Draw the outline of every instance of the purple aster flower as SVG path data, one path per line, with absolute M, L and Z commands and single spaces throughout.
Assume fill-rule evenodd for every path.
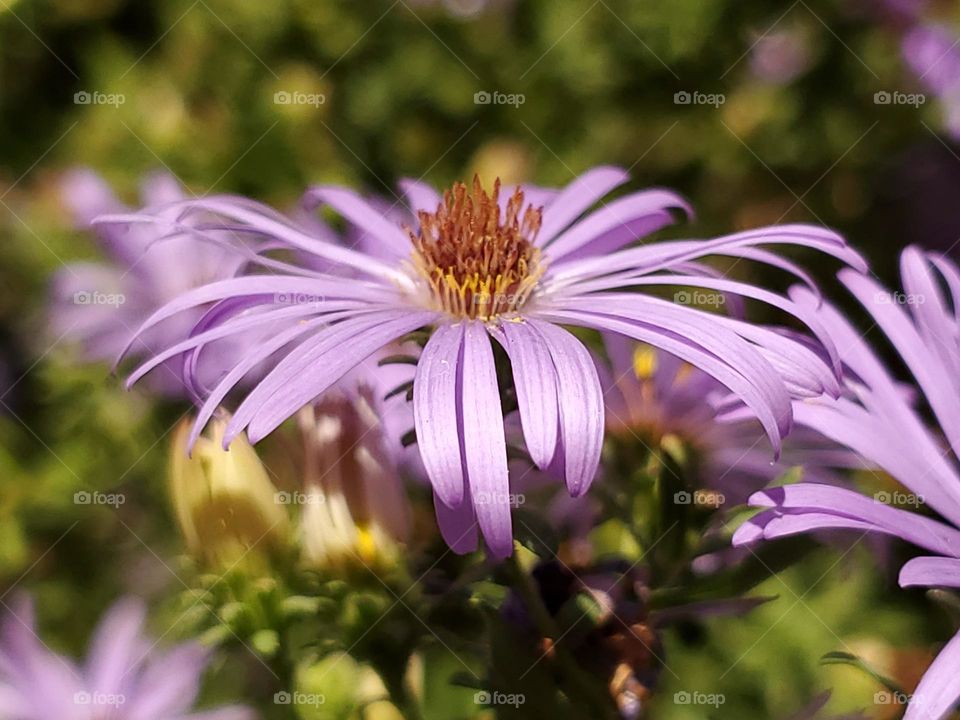
M 604 341 L 608 362 L 600 365 L 601 384 L 608 389 L 605 395 L 608 434 L 626 444 L 642 444 L 650 448 L 659 448 L 665 442 L 675 438 L 696 455 L 696 487 L 709 487 L 720 491 L 718 504 L 741 504 L 749 493 L 762 487 L 792 467 L 803 465 L 805 478 L 832 483 L 840 482 L 834 468 L 861 467 L 855 456 L 810 428 L 794 427 L 777 462 L 771 462 L 773 452 L 755 416 L 715 378 L 676 357 L 645 344 L 638 345 L 623 336 L 605 333 Z M 815 367 L 823 364 L 815 351 L 797 342 L 791 350 L 800 364 Z M 822 379 L 831 395 L 839 395 L 839 386 L 831 375 L 824 374 Z M 744 321 L 722 316 L 718 321 L 736 326 Z M 792 388 L 794 395 L 804 395 L 805 387 Z
M 0 715 L 7 720 L 197 720 L 250 720 L 256 716 L 250 709 L 240 706 L 229 706 L 207 711 L 191 712 L 199 691 L 200 679 L 210 659 L 208 651 L 196 643 L 179 645 L 163 653 L 153 651 L 156 644 L 142 634 L 146 611 L 141 601 L 129 598 L 119 601 L 108 612 L 95 632 L 87 659 L 81 666 L 49 650 L 35 634 L 32 602 L 24 596 L 14 603 L 3 623 L 0 641 Z
M 243 255 L 224 246 L 200 241 L 187 234 L 165 239 L 160 227 L 141 226 L 130 232 L 108 225 L 97 225 L 96 237 L 107 258 L 105 262 L 79 262 L 68 265 L 54 277 L 49 323 L 56 336 L 78 343 L 89 360 L 115 360 L 133 332 L 155 309 L 190 289 L 236 274 L 245 261 Z M 63 199 L 79 228 L 88 229 L 93 218 L 104 213 L 124 212 L 125 208 L 102 179 L 92 171 L 79 169 L 67 173 L 63 183 Z M 202 309 L 194 309 L 139 336 L 132 350 L 139 355 L 151 355 L 186 337 L 202 314 Z M 156 174 L 144 180 L 141 196 L 146 206 L 159 206 L 183 200 L 187 197 L 177 180 L 169 174 Z M 179 365 L 171 361 L 164 371 L 155 374 L 155 389 L 166 394 L 184 394 Z
M 244 232 L 351 269 L 354 277 L 337 276 L 264 256 L 258 262 L 274 274 L 225 279 L 182 294 L 146 320 L 136 337 L 150 332 L 159 322 L 216 302 L 190 339 L 173 344 L 139 367 L 128 379 L 131 384 L 155 367 L 184 353 L 187 370 L 207 344 L 259 327 L 269 327 L 274 335 L 252 347 L 210 391 L 198 413 L 195 436 L 228 394 L 257 363 L 276 356 L 272 369 L 240 402 L 226 431 L 225 443 L 245 429 L 256 443 L 384 345 L 426 326 L 433 329 L 418 362 L 413 390 L 414 423 L 421 457 L 436 494 L 438 520 L 448 542 L 459 553 L 476 548 L 478 525 L 493 556 L 504 557 L 512 551 L 508 469 L 501 400 L 492 339 L 502 346 L 512 366 L 525 444 L 537 467 L 559 469 L 572 496 L 583 495 L 597 471 L 604 429 L 603 391 L 590 352 L 563 324 L 623 334 L 674 354 L 719 380 L 757 416 L 776 452 L 791 423 L 791 390 L 814 396 L 831 387 L 831 370 L 823 362 L 812 367 L 781 334 L 748 324 L 730 324 L 709 313 L 628 289 L 685 285 L 766 302 L 802 320 L 829 345 L 811 311 L 774 292 L 723 277 L 700 262 L 704 256 L 717 255 L 772 265 L 805 278 L 799 267 L 765 249 L 764 245 L 798 245 L 816 249 L 862 268 L 862 260 L 831 230 L 801 225 L 787 225 L 742 232 L 711 240 L 684 240 L 629 247 L 633 241 L 673 222 L 672 209 L 690 210 L 677 194 L 658 189 L 633 192 L 606 203 L 602 198 L 629 179 L 625 170 L 600 166 L 560 190 L 524 186 L 502 195 L 498 181 L 489 195 L 476 179 L 472 189 L 458 183 L 442 196 L 420 182 L 406 181 L 401 185 L 418 220 L 413 228 L 402 228 L 355 193 L 339 187 L 315 187 L 306 194 L 308 204 L 330 206 L 382 249 L 374 255 L 316 239 L 272 210 L 245 199 L 220 196 L 174 204 L 159 211 L 102 218 L 108 224 L 168 225 L 174 212 L 181 218 L 174 230 L 224 243 L 209 230 Z M 188 220 L 218 215 L 222 222 L 190 227 Z
M 941 520 L 901 509 L 843 488 L 807 482 L 759 492 L 750 498 L 750 505 L 768 508 L 737 529 L 735 545 L 823 529 L 848 529 L 896 536 L 934 554 L 909 561 L 900 571 L 901 586 L 960 587 L 960 472 L 957 465 L 960 437 L 960 270 L 944 257 L 910 247 L 900 257 L 904 292 L 889 293 L 868 277 L 842 271 L 842 281 L 885 333 L 910 371 L 939 425 L 938 432 L 927 428 L 911 401 L 914 397 L 897 382 L 851 324 L 836 310 L 824 304 L 818 312 L 850 371 L 847 395 L 838 399 L 823 398 L 795 403 L 796 422 L 811 427 L 861 455 L 866 466 L 880 467 L 914 494 L 906 497 L 937 512 Z M 935 720 L 949 714 L 960 697 L 960 633 L 950 641 L 923 678 L 904 716 L 905 720 Z

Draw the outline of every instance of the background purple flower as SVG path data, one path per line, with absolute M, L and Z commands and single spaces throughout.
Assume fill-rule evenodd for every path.
M 804 478 L 833 483 L 841 481 L 835 469 L 861 466 L 852 454 L 808 427 L 795 427 L 785 442 L 779 460 L 773 461 L 774 453 L 755 416 L 715 378 L 669 354 L 633 343 L 622 336 L 605 334 L 604 339 L 608 364 L 601 365 L 601 382 L 608 390 L 605 394 L 608 433 L 627 443 L 648 444 L 657 452 L 664 437 L 674 436 L 696 455 L 696 486 L 720 490 L 721 504 L 734 505 L 744 502 L 749 494 L 794 467 L 803 466 Z M 798 344 L 795 349 L 798 356 L 806 354 L 811 365 L 821 363 L 815 352 Z M 834 385 L 830 391 L 840 392 Z
M 960 139 L 960 35 L 945 25 L 931 24 L 919 24 L 909 31 L 903 41 L 903 53 L 906 60 L 924 87 L 936 94 L 944 109 L 946 131 L 955 139 Z
M 240 252 L 184 234 L 166 238 L 160 226 L 138 226 L 130 228 L 98 224 L 92 228 L 105 257 L 104 261 L 71 263 L 55 275 L 51 290 L 50 327 L 55 336 L 80 344 L 87 359 L 114 362 L 141 323 L 157 308 L 188 290 L 236 274 L 246 260 Z M 90 170 L 77 169 L 67 173 L 62 184 L 63 201 L 70 211 L 78 229 L 90 230 L 92 218 L 105 213 L 122 212 L 126 209 L 102 178 Z M 136 356 L 150 355 L 187 336 L 204 311 L 199 308 L 183 314 L 137 337 L 130 351 Z M 144 205 L 155 208 L 186 199 L 188 195 L 172 175 L 160 173 L 145 178 L 140 196 Z M 169 362 L 153 377 L 154 389 L 173 395 L 185 393 L 178 362 Z
M 737 529 L 735 545 L 823 529 L 846 529 L 897 536 L 934 554 L 909 561 L 900 571 L 902 586 L 960 587 L 960 475 L 957 464 L 960 443 L 960 270 L 945 258 L 910 247 L 900 257 L 904 292 L 889 293 L 870 278 L 843 271 L 840 278 L 891 342 L 915 380 L 940 429 L 929 430 L 911 402 L 913 394 L 898 383 L 852 325 L 835 309 L 826 304 L 817 311 L 835 340 L 849 373 L 848 392 L 839 399 L 820 398 L 796 403 L 795 413 L 798 423 L 811 427 L 861 455 L 865 466 L 877 466 L 898 480 L 907 489 L 900 504 L 927 505 L 943 520 L 889 506 L 879 494 L 872 499 L 846 489 L 804 482 L 759 492 L 750 498 L 750 505 L 768 508 Z M 960 634 L 947 645 L 921 681 L 906 712 L 905 720 L 935 720 L 947 716 L 960 697 Z
M 107 613 L 94 633 L 86 660 L 82 665 L 52 652 L 36 635 L 32 603 L 28 598 L 22 597 L 12 604 L 3 622 L 0 643 L 0 715 L 7 720 L 213 720 L 252 720 L 254 713 L 245 707 L 231 706 L 195 713 L 191 712 L 199 691 L 200 679 L 210 659 L 209 652 L 197 643 L 182 644 L 164 652 L 155 651 L 156 644 L 142 634 L 146 611 L 141 601 L 129 598 L 119 601 Z

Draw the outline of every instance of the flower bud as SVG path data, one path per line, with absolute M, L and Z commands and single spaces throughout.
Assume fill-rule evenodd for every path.
M 257 454 L 244 435 L 238 436 L 226 451 L 221 448 L 226 421 L 223 417 L 211 422 L 205 435 L 200 437 L 188 456 L 186 444 L 190 428 L 190 421 L 184 421 L 177 427 L 171 450 L 169 485 L 177 521 L 191 553 L 211 563 L 229 567 L 252 555 L 254 559 L 263 551 L 275 549 L 284 543 L 288 535 L 288 520 L 285 510 L 276 500 L 276 490 Z

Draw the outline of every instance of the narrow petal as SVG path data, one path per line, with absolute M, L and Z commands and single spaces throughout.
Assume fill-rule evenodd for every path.
M 330 276 L 323 278 L 313 278 L 266 276 L 250 276 L 217 281 L 182 294 L 153 313 L 135 332 L 120 355 L 125 354 L 138 338 L 151 328 L 183 311 L 227 299 L 253 295 L 274 299 L 281 302 L 283 297 L 305 296 L 321 300 L 353 300 L 366 301 L 372 304 L 379 302 L 397 302 L 397 295 L 383 286 L 377 286 Z
M 736 547 L 747 545 L 762 539 L 770 540 L 790 536 L 803 534 L 819 530 L 857 530 L 863 532 L 880 532 L 881 530 L 867 522 L 844 516 L 812 512 L 800 514 L 782 514 L 778 511 L 764 511 L 751 518 L 738 528 L 732 539 L 732 544 Z
M 792 411 L 785 386 L 767 361 L 741 339 L 717 326 L 706 314 L 701 318 L 687 308 L 647 305 L 644 312 L 633 313 L 621 307 L 617 309 L 618 317 L 603 316 L 602 302 L 596 311 L 582 312 L 578 310 L 540 311 L 540 316 L 547 316 L 561 322 L 617 332 L 665 350 L 700 368 L 738 395 L 755 413 L 767 432 L 776 453 L 780 452 L 782 436 L 791 428 Z M 645 320 L 622 319 L 627 312 Z M 637 295 L 636 302 L 642 303 L 645 299 Z M 593 305 L 584 305 L 584 309 L 592 309 Z M 579 299 L 574 307 L 584 304 Z
M 478 527 L 472 501 L 461 502 L 458 506 L 451 508 L 435 494 L 434 499 L 435 514 L 440 532 L 446 544 L 457 554 L 467 554 L 477 549 L 478 539 L 477 531 Z
M 384 313 L 378 317 L 364 318 L 369 324 L 364 329 L 345 334 L 331 331 L 312 343 L 291 362 L 282 367 L 290 357 L 284 359 L 258 387 L 277 387 L 262 404 L 251 402 L 249 408 L 239 407 L 236 415 L 251 416 L 248 437 L 255 444 L 307 403 L 319 396 L 350 370 L 381 348 L 406 334 L 432 322 L 437 317 L 435 312 L 399 311 L 394 316 Z M 235 416 L 228 431 L 237 432 L 243 421 Z M 225 437 L 226 444 L 236 435 L 230 435 L 229 440 Z
M 139 664 L 143 661 L 149 646 L 141 635 L 146 615 L 145 605 L 138 599 L 126 598 L 117 602 L 108 612 L 96 630 L 86 665 L 86 674 L 91 691 L 112 695 L 123 694 L 124 683 L 134 678 Z
M 848 271 L 841 271 L 840 278 L 869 313 L 894 345 L 922 389 L 939 422 L 955 451 L 960 451 L 960 406 L 955 399 L 958 395 L 957 382 L 948 368 L 944 367 L 935 354 L 931 353 L 903 308 L 891 302 L 889 294 L 871 278 Z
M 192 449 L 204 427 L 219 407 L 228 393 L 255 367 L 274 353 L 306 334 L 320 330 L 333 320 L 343 319 L 334 316 L 309 320 L 282 331 L 247 352 L 244 356 L 220 381 L 207 397 L 200 408 L 188 439 L 187 448 Z
M 639 237 L 635 232 L 638 228 L 630 230 L 631 224 L 641 221 L 652 216 L 657 220 L 648 230 L 669 223 L 672 217 L 664 212 L 669 208 L 683 209 L 689 216 L 693 214 L 692 208 L 682 197 L 670 191 L 654 189 L 633 193 L 603 206 L 557 237 L 546 247 L 546 255 L 551 261 L 555 262 L 576 250 L 585 249 L 593 242 L 618 229 L 627 228 L 628 232 L 620 238 L 620 243 L 625 244 Z
M 410 239 L 397 224 L 386 217 L 367 201 L 352 191 L 333 186 L 317 186 L 307 190 L 303 198 L 303 204 L 307 207 L 323 204 L 329 205 L 347 220 L 380 242 L 396 254 L 409 254 L 411 246 Z
M 542 470 L 550 465 L 557 443 L 558 422 L 557 377 L 553 362 L 540 334 L 526 323 L 506 321 L 501 325 L 506 341 L 506 347 L 511 363 L 517 394 L 521 423 L 528 452 L 536 465 Z
M 610 166 L 603 166 L 594 168 L 575 179 L 560 191 L 544 209 L 543 222 L 537 237 L 538 244 L 546 245 L 590 207 L 614 189 L 629 180 L 629 173 L 621 168 Z
M 468 481 L 478 522 L 486 544 L 494 557 L 502 558 L 511 555 L 513 542 L 507 460 L 502 411 L 492 348 L 485 327 L 478 321 L 465 322 L 462 361 L 461 407 L 459 417 Z
M 584 345 L 567 331 L 548 322 L 529 319 L 530 325 L 541 335 L 552 360 L 555 372 L 567 488 L 572 496 L 578 497 L 587 491 L 597 472 L 603 440 L 605 416 L 602 391 L 593 360 Z
M 956 671 L 960 663 L 960 634 L 957 634 L 944 648 L 927 671 L 912 696 L 902 720 L 940 720 L 946 717 L 955 707 L 960 696 L 960 672 Z
M 960 587 L 960 559 L 952 557 L 919 557 L 911 560 L 902 567 L 899 576 L 899 584 L 903 587 L 917 586 L 930 587 Z
M 138 680 L 136 690 L 123 708 L 125 720 L 160 720 L 181 715 L 189 710 L 196 700 L 202 676 L 209 659 L 210 651 L 195 642 L 176 647 L 160 657 L 151 658 L 149 665 Z
M 419 452 L 429 478 L 440 503 L 454 509 L 464 503 L 464 481 L 461 442 L 457 419 L 457 379 L 461 369 L 464 324 L 439 325 L 424 348 L 417 365 L 413 397 L 414 420 Z M 441 512 L 438 506 L 438 521 Z
M 420 181 L 409 178 L 404 178 L 399 181 L 398 185 L 409 203 L 410 209 L 414 217 L 420 211 L 435 213 L 441 201 L 441 196 L 433 187 Z M 405 251 L 409 254 L 409 240 Z
M 275 324 L 282 326 L 291 321 L 318 314 L 320 305 L 309 304 L 286 306 L 269 306 L 263 311 L 250 313 L 214 326 L 180 342 L 155 355 L 137 368 L 128 377 L 126 383 L 128 389 L 147 373 L 169 359 L 195 348 L 266 325 Z M 353 309 L 362 309 L 363 305 L 355 301 L 332 301 L 323 305 L 323 312 L 329 312 Z
M 960 551 L 960 531 L 924 516 L 902 510 L 843 488 L 811 483 L 797 483 L 792 485 L 759 491 L 749 498 L 750 505 L 794 512 L 813 513 L 821 512 L 849 518 L 867 523 L 879 531 L 896 536 L 937 553 L 949 555 Z

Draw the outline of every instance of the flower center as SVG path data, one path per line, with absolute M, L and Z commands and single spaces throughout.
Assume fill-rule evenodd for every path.
M 496 180 L 492 193 L 488 194 L 475 176 L 472 192 L 461 182 L 446 191 L 435 213 L 419 211 L 420 233 L 409 232 L 413 245 L 413 264 L 429 284 L 434 303 L 440 309 L 454 316 L 487 320 L 520 308 L 535 288 L 544 271 L 539 249 L 532 243 L 541 224 L 542 208 L 527 207 L 522 214 L 524 195 L 518 186 L 508 201 L 502 218 L 499 204 L 500 180 Z

